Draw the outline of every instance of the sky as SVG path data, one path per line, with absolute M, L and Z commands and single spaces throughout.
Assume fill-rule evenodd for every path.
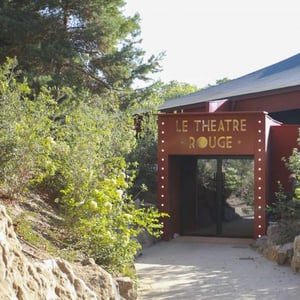
M 215 84 L 217 80 L 225 78 L 234 79 L 275 63 L 292 56 L 300 52 L 300 0 L 126 0 L 125 13 L 129 15 L 140 14 L 141 37 L 143 41 L 141 46 L 146 52 L 146 56 L 157 55 L 161 52 L 165 52 L 165 56 L 161 64 L 163 69 L 155 78 L 167 83 L 174 80 L 191 84 L 201 88 L 211 84 Z

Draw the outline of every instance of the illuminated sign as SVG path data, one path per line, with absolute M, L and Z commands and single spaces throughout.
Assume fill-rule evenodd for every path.
M 198 148 L 203 149 L 207 148 L 212 149 L 218 148 L 223 149 L 231 149 L 233 146 L 233 137 L 239 133 L 243 133 L 247 132 L 247 120 L 244 118 L 240 119 L 194 119 L 190 120 L 186 119 L 177 119 L 175 122 L 175 129 L 176 133 L 188 134 L 188 148 L 193 149 Z M 239 144 L 242 142 L 238 139 L 237 143 Z
M 247 131 L 247 120 L 245 119 L 219 119 L 221 120 L 213 119 L 209 120 L 199 119 L 191 120 L 189 124 L 189 120 L 185 119 L 183 120 L 176 120 L 176 131 L 179 132 L 188 132 L 189 130 L 189 126 L 195 127 L 193 131 L 200 132 L 240 132 L 238 131 L 243 132 Z

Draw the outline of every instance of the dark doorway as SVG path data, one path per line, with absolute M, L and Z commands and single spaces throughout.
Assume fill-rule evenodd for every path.
M 221 156 L 215 157 L 190 156 L 181 158 L 181 203 L 180 207 L 181 215 L 181 234 L 186 235 L 212 236 L 235 237 L 253 237 L 254 221 L 254 182 L 253 157 L 244 156 L 240 157 L 231 157 Z

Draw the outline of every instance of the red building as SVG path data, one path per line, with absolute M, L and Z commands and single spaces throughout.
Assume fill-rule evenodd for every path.
M 161 211 L 169 213 L 170 218 L 164 219 L 164 240 L 170 239 L 176 234 L 239 237 L 259 237 L 265 234 L 267 225 L 266 206 L 274 202 L 279 180 L 287 189 L 290 183 L 288 172 L 281 158 L 290 156 L 293 148 L 297 147 L 298 128 L 300 127 L 300 54 L 285 60 L 239 78 L 207 88 L 186 96 L 166 101 L 160 108 L 158 119 L 158 206 Z

